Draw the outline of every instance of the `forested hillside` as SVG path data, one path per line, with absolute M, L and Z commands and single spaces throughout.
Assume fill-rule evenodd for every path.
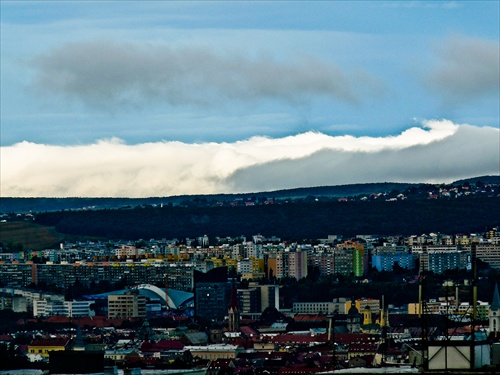
M 35 223 L 55 227 L 59 233 L 104 237 L 112 239 L 181 238 L 200 236 L 205 234 L 212 238 L 216 236 L 249 236 L 259 233 L 268 236 L 276 236 L 290 240 L 299 240 L 323 238 L 330 234 L 341 234 L 347 236 L 353 236 L 357 234 L 407 235 L 433 232 L 450 233 L 467 233 L 484 231 L 492 227 L 500 225 L 500 197 L 479 197 L 471 199 L 395 201 L 349 202 L 301 202 L 276 205 L 263 205 L 247 207 L 153 207 L 149 206 L 130 209 L 115 209 L 80 211 L 67 211 L 43 213 L 36 215 Z

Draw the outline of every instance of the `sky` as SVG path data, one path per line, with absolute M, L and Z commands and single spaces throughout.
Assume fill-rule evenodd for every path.
M 198 1 L 1 1 L 0 38 L 0 197 L 144 197 L 198 194 L 252 192 L 301 187 L 374 182 L 417 182 L 446 183 L 469 177 L 500 174 L 500 1 Z

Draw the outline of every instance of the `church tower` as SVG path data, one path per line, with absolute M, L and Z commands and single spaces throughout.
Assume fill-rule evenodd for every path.
M 233 279 L 232 291 L 231 292 L 231 298 L 228 313 L 228 317 L 229 321 L 228 328 L 230 332 L 234 332 L 239 330 L 240 316 L 237 297 L 237 290 Z
M 388 311 L 385 307 L 385 299 L 383 294 L 382 297 L 380 309 L 380 315 L 378 320 L 377 320 L 381 328 L 388 327 L 389 325 L 389 320 Z
M 346 320 L 347 331 L 350 333 L 360 333 L 360 316 L 359 311 L 353 303 L 348 312 Z
M 490 306 L 489 319 L 489 327 L 490 335 L 497 337 L 499 336 L 500 326 L 500 298 L 497 284 L 495 284 L 495 288 L 492 302 Z
M 369 305 L 366 305 L 364 310 L 363 313 L 363 325 L 368 325 L 373 323 L 372 318 L 372 313 Z

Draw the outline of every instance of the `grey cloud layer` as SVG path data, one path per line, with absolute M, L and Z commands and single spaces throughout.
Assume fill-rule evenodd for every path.
M 165 102 L 171 105 L 186 105 L 208 106 L 219 104 L 221 100 L 252 101 L 264 99 L 275 99 L 301 105 L 316 96 L 328 97 L 348 103 L 357 103 L 367 91 L 378 89 L 375 79 L 363 72 L 348 73 L 333 65 L 311 58 L 296 59 L 291 63 L 278 62 L 270 58 L 253 59 L 240 56 L 227 57 L 202 48 L 173 48 L 160 44 L 145 44 L 121 43 L 113 41 L 93 41 L 66 44 L 32 60 L 31 65 L 35 69 L 34 87 L 62 96 L 79 100 L 90 106 L 104 108 L 119 105 L 143 105 L 149 101 Z
M 346 152 L 325 149 L 298 160 L 280 160 L 239 170 L 229 178 L 229 186 L 235 188 L 244 186 L 246 191 L 251 191 L 289 188 L 299 186 L 315 186 L 389 181 L 400 182 L 421 182 L 442 183 L 475 176 L 500 174 L 500 132 L 493 128 L 478 128 L 462 124 L 453 135 L 425 145 L 416 144 L 399 150 L 385 149 L 378 152 Z
M 444 99 L 447 104 L 458 105 L 486 95 L 494 95 L 500 100 L 500 47 L 499 42 L 461 36 L 455 36 L 445 40 L 442 46 L 438 47 L 438 54 L 440 61 L 440 66 L 426 78 L 426 84 L 431 88 L 444 95 Z

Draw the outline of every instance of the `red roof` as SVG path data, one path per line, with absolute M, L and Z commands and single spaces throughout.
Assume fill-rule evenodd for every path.
M 258 336 L 259 334 L 259 332 L 250 326 L 240 326 L 240 332 L 247 336 Z
M 144 341 L 141 346 L 140 349 L 143 353 L 148 352 L 158 352 L 170 350 L 181 350 L 184 348 L 184 344 L 178 340 L 159 340 L 158 342 Z
M 3 342 L 8 342 L 13 341 L 13 337 L 7 334 L 4 334 L 0 335 L 0 341 Z
M 303 314 L 299 314 L 295 316 L 294 319 L 297 322 L 319 322 L 326 321 L 327 317 L 323 315 Z
M 79 324 L 80 326 L 101 327 L 106 327 L 113 326 L 118 327 L 122 325 L 123 321 L 128 319 L 109 319 L 105 316 L 96 316 L 92 317 L 75 317 L 71 318 L 71 322 L 74 324 Z M 44 319 L 44 322 L 50 323 L 63 324 L 68 324 L 70 321 L 70 317 L 60 316 L 55 315 Z

